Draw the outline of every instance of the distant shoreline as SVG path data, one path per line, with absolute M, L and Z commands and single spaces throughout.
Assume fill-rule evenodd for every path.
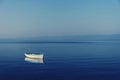
M 120 42 L 120 41 L 45 41 L 35 42 L 31 42 L 27 41 L 29 42 L 0 42 L 0 44 L 9 43 L 19 43 L 22 44 L 20 43 L 28 44 L 32 44 L 30 43 L 34 44 L 45 43 L 102 43 L 115 42 Z

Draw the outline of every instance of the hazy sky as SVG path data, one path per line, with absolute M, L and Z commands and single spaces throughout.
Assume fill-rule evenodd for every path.
M 0 38 L 5 38 L 24 37 L 30 37 L 49 36 L 58 36 L 71 35 L 75 35 L 100 34 L 120 34 L 120 1 L 118 0 L 0 0 Z

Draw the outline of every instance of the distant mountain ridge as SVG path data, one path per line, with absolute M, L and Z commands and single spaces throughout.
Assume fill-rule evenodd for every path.
M 14 39 L 0 39 L 0 42 L 72 42 L 87 41 L 120 41 L 120 34 L 114 34 L 112 35 L 87 35 L 73 36 L 50 36 L 46 37 L 48 36 L 42 37 L 36 37 L 32 38 L 34 37 L 28 38 L 22 38 L 16 39 L 18 38 Z

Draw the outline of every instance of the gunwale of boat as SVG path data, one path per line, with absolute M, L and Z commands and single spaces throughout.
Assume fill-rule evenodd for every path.
M 43 58 L 44 55 L 42 54 L 31 54 L 25 53 L 25 56 L 29 58 L 31 58 L 38 59 Z

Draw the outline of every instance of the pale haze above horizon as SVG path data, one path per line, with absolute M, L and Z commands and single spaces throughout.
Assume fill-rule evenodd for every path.
M 31 37 L 50 36 L 57 36 L 84 35 L 96 35 L 120 34 L 120 1 L 118 0 L 0 0 L 0 38 L 20 38 Z

